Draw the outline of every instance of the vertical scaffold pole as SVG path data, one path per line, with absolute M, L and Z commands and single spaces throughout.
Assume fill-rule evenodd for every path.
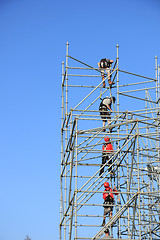
M 67 120 L 68 110 L 68 51 L 69 45 L 67 41 L 66 48 L 66 61 L 65 76 L 65 98 L 66 96 L 65 105 L 65 116 Z M 64 210 L 66 213 L 67 207 L 67 171 L 66 167 L 68 166 L 65 166 L 65 188 L 64 190 L 65 194 L 64 199 L 65 197 L 64 202 Z M 68 138 L 68 130 L 66 129 L 65 145 L 66 146 L 67 146 Z M 64 227 L 64 240 L 66 240 L 66 222 L 65 220 Z
M 117 58 L 116 56 L 117 64 L 117 115 L 119 115 L 119 46 L 118 43 L 116 47 L 117 49 Z M 119 151 L 120 147 L 119 134 L 119 128 L 118 126 L 117 137 L 117 148 Z M 117 179 L 118 179 L 117 183 L 117 187 L 120 186 L 119 170 L 119 167 L 117 170 Z M 120 220 L 119 218 L 118 225 L 118 236 L 120 239 L 121 234 L 120 227 Z M 119 123 L 119 117 L 117 122 Z M 119 158 L 119 153 L 118 155 L 118 160 Z M 118 211 L 120 209 L 119 207 Z
M 158 70 L 157 63 L 158 59 L 156 55 L 155 58 L 155 71 L 156 85 L 156 103 L 158 100 Z
M 61 95 L 62 100 L 61 119 L 61 123 L 62 125 L 60 126 L 63 126 L 64 116 L 64 83 L 63 85 L 64 77 L 64 62 L 62 62 L 62 87 L 61 85 L 62 91 L 62 97 Z M 61 170 L 60 183 L 61 187 L 60 185 L 61 190 L 59 191 L 61 191 L 60 200 L 60 222 L 61 224 L 62 219 L 63 207 L 63 189 L 62 185 L 63 187 L 62 180 L 62 163 L 61 165 Z M 64 153 L 63 144 L 63 129 L 61 129 L 61 163 L 63 159 L 63 151 Z M 60 230 L 59 236 L 60 240 L 62 239 L 62 227 L 61 225 L 58 227 L 60 227 L 59 232 Z
M 78 166 L 78 156 L 77 158 L 78 154 L 78 146 L 77 148 L 78 144 L 78 122 L 76 118 L 76 158 L 75 162 L 76 160 L 75 167 L 75 239 L 77 239 L 77 199 L 78 183 L 78 168 L 77 170 Z
M 127 189 L 128 193 L 130 190 L 129 187 L 130 189 L 129 182 L 130 171 L 129 166 L 129 153 L 127 153 Z M 128 238 L 129 238 L 131 234 L 130 231 L 130 208 L 128 208 L 127 210 L 128 220 L 127 218 L 128 230 Z M 128 130 L 128 124 L 126 127 L 126 133 L 128 136 L 129 131 Z M 126 111 L 126 119 L 128 122 L 128 111 Z M 129 194 L 127 194 L 127 202 L 129 199 Z M 127 150 L 128 148 L 128 143 L 127 145 Z
M 72 232 L 72 228 L 73 212 L 73 207 L 74 205 L 72 200 L 72 204 L 71 202 L 71 198 L 72 186 L 72 172 L 73 168 L 72 163 L 73 162 L 72 155 L 74 150 L 72 146 L 72 150 L 70 146 L 69 152 L 70 150 L 70 177 L 69 175 L 70 179 L 69 187 L 68 194 L 69 192 L 68 201 L 69 206 L 70 204 L 73 206 L 70 207 L 69 220 L 69 240 L 71 240 Z M 71 124 L 70 125 L 70 138 L 72 135 L 72 112 L 71 110 L 71 115 L 70 120 Z
M 138 173 L 137 174 L 138 188 L 138 192 L 140 192 L 140 169 L 139 154 L 139 125 L 137 121 L 137 169 Z M 140 194 L 138 194 L 138 209 L 139 213 L 138 216 L 139 220 L 138 218 L 139 222 L 139 238 L 140 240 L 142 239 L 141 236 L 141 226 L 142 228 L 141 223 L 141 207 L 140 205 L 141 201 L 140 197 L 141 198 Z
M 155 58 L 155 66 L 156 82 L 156 99 L 157 105 L 156 103 L 157 107 L 157 128 L 156 126 L 157 140 L 159 137 L 159 126 L 158 128 L 159 122 L 159 115 L 160 117 L 159 108 L 160 104 L 159 95 L 159 90 L 160 92 L 159 85 L 159 72 L 160 68 L 159 70 L 158 59 L 156 55 Z M 158 153 L 158 160 L 160 156 L 159 144 L 159 141 L 156 141 L 156 146 Z M 160 187 L 160 178 L 157 182 L 158 186 L 157 185 L 159 191 Z M 158 212 L 160 212 L 160 203 L 158 206 Z M 158 169 L 160 169 L 160 165 L 158 162 L 157 166 L 158 164 Z M 160 221 L 160 216 L 159 219 Z
M 158 100 L 160 97 L 160 93 L 159 95 L 160 92 L 160 88 L 159 90 L 160 85 L 160 81 L 159 83 L 160 79 L 160 67 L 158 63 Z M 159 102 L 158 105 L 159 107 Z
M 61 121 L 63 127 L 64 115 L 64 76 L 65 78 L 64 73 L 64 62 L 62 62 L 62 87 L 61 85 L 62 94 L 61 99 L 62 97 L 62 106 L 61 117 Z
M 68 60 L 69 48 L 69 44 L 67 41 L 66 48 L 66 74 L 65 72 L 66 78 L 66 103 L 65 101 L 66 107 L 66 116 L 67 118 L 68 110 Z
M 160 68 L 159 63 L 157 67 L 158 71 L 158 98 L 157 102 L 158 100 L 158 106 L 157 104 L 158 110 L 157 118 L 158 122 L 157 120 L 157 125 L 158 125 L 160 117 L 159 106 L 160 108 L 160 99 L 159 101 L 160 97 L 160 87 L 159 89 L 160 85 Z M 159 160 L 160 158 L 160 150 L 159 145 L 160 147 L 159 141 L 157 141 L 158 157 Z M 157 183 L 158 185 L 158 191 L 160 191 L 160 178 L 159 178 Z M 159 130 L 157 126 L 157 140 L 159 137 Z M 158 211 L 160 214 L 160 202 L 158 205 Z M 158 169 L 160 169 L 160 164 L 158 161 Z M 159 222 L 160 220 L 160 215 L 159 217 Z M 159 196 L 160 194 L 160 193 L 158 194 Z
M 117 61 L 117 111 L 119 115 L 119 46 L 117 43 L 117 59 L 116 57 Z

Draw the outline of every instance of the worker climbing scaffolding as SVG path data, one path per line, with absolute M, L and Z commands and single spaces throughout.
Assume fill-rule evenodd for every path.
M 104 171 L 104 165 L 107 161 L 108 171 L 109 172 L 111 173 L 109 174 L 113 174 L 112 169 L 112 167 L 110 165 L 112 164 L 112 160 L 110 159 L 113 154 L 113 147 L 111 143 L 110 139 L 107 135 L 104 139 L 105 142 L 102 147 L 102 164 L 101 166 L 99 175 L 101 176 Z
M 111 114 L 112 110 L 111 107 L 112 103 L 115 103 L 116 99 L 113 95 L 113 97 L 108 97 L 108 96 L 102 99 L 101 100 L 101 104 L 100 102 L 99 109 L 100 115 L 102 119 L 103 123 L 103 127 L 104 127 L 107 120 L 108 120 L 108 124 L 112 123 L 111 122 Z M 105 128 L 102 130 L 105 131 Z M 110 129 L 112 129 L 111 127 Z
M 106 75 L 108 79 L 108 83 L 111 88 L 114 83 L 114 82 L 111 81 L 111 66 L 114 61 L 109 59 L 103 58 L 105 59 L 101 59 L 99 63 L 98 61 L 98 66 L 101 70 L 101 74 L 103 83 L 103 88 L 104 88 L 106 87 L 105 80 Z
M 113 190 L 111 187 L 110 187 L 108 182 L 105 182 L 104 185 L 105 189 L 103 193 L 103 197 L 104 201 L 103 205 L 104 209 L 104 214 L 102 226 L 106 225 L 105 224 L 105 219 L 107 214 L 109 214 L 109 217 L 112 218 L 113 207 L 114 203 L 114 194 L 117 195 L 118 195 L 116 187 L 115 186 Z

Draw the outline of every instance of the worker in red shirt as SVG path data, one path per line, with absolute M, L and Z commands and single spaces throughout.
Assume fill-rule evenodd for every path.
M 105 143 L 103 144 L 102 149 L 102 160 L 101 169 L 99 175 L 99 176 L 104 172 L 104 168 L 103 165 L 107 162 L 109 163 L 106 165 L 110 166 L 112 164 L 112 160 L 110 160 L 110 158 L 113 153 L 113 147 L 111 143 L 110 138 L 108 136 L 104 138 Z M 112 174 L 114 173 L 110 172 L 112 169 L 112 167 L 108 167 L 108 173 L 109 171 L 111 175 Z
M 102 226 L 106 225 L 105 224 L 105 219 L 107 214 L 109 213 L 110 218 L 112 218 L 112 214 L 114 201 L 114 194 L 117 195 L 118 195 L 116 187 L 114 189 L 110 188 L 109 184 L 110 183 L 106 182 L 104 184 L 105 189 L 103 193 L 103 197 L 104 201 L 103 205 L 104 209 L 104 214 Z

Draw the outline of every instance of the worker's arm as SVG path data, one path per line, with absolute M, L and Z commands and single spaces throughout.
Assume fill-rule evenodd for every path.
M 118 195 L 116 187 L 113 189 L 114 194 L 117 195 Z
M 100 62 L 98 62 L 98 66 L 100 69 Z
M 112 111 L 112 110 L 109 105 L 106 105 L 109 110 Z
M 107 193 L 105 192 L 103 192 L 103 199 L 105 200 L 107 196 Z

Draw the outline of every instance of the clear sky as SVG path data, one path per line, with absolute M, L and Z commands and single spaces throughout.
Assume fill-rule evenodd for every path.
M 86 0 L 76 1 L 70 0 L 66 1 L 42 0 L 0 0 L 0 194 L 0 240 L 23 240 L 28 234 L 32 240 L 53 240 L 58 239 L 59 210 L 60 188 L 59 182 L 60 168 L 60 143 L 61 111 L 61 62 L 65 60 L 66 42 L 70 44 L 70 55 L 93 66 L 97 67 L 97 62 L 104 57 L 116 59 L 116 45 L 119 44 L 120 64 L 121 69 L 152 77 L 155 76 L 154 56 L 160 57 L 160 0 L 116 0 L 106 1 Z

